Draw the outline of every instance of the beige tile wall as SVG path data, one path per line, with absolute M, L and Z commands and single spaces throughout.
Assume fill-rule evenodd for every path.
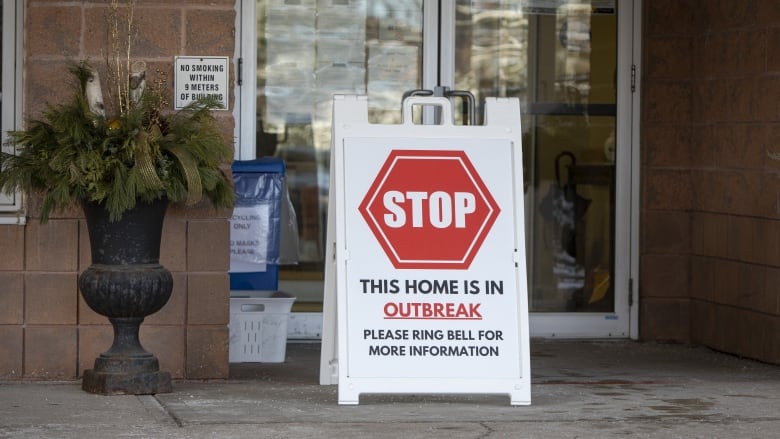
M 0 224 L 0 379 L 75 379 L 92 366 L 95 357 L 110 347 L 113 334 L 107 319 L 90 310 L 78 293 L 77 277 L 90 263 L 90 251 L 85 221 L 77 208 L 55 214 L 47 224 L 39 224 L 36 199 L 28 201 L 29 220 L 26 226 Z M 170 372 L 174 378 L 226 378 L 228 371 L 227 359 L 229 307 L 229 286 L 228 211 L 217 211 L 204 203 L 192 209 L 171 206 L 165 221 L 160 262 L 174 274 L 174 290 L 168 304 L 159 312 L 147 318 L 140 332 L 142 344 L 159 358 L 162 369 Z M 104 19 L 108 2 L 101 0 L 84 1 L 28 0 L 26 4 L 25 39 L 25 115 L 37 115 L 44 106 L 68 95 L 68 89 L 51 77 L 64 77 L 66 62 L 88 58 L 99 65 L 104 37 Z M 136 1 L 135 17 L 139 30 L 133 52 L 134 58 L 146 60 L 150 70 L 159 69 L 169 72 L 169 87 L 172 94 L 173 60 L 176 55 L 212 55 L 233 57 L 235 44 L 235 0 L 183 1 Z M 217 115 L 231 137 L 234 124 L 231 111 Z
M 778 196 L 780 162 L 769 159 L 766 151 L 780 151 L 780 63 L 775 55 L 780 52 L 780 11 L 775 0 L 736 2 L 728 0 L 663 0 L 643 2 L 642 178 L 641 225 L 640 337 L 647 339 L 701 343 L 728 352 L 780 364 L 780 212 Z

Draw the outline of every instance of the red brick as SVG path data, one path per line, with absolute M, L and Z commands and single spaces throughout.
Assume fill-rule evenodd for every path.
M 640 288 L 643 298 L 653 297 L 680 298 L 688 297 L 689 293 L 690 262 L 688 256 L 664 255 L 643 255 L 641 259 L 641 272 L 640 276 L 641 284 Z
M 739 275 L 740 263 L 736 261 L 725 259 L 718 259 L 714 261 L 712 266 L 714 270 L 711 274 L 714 280 L 714 286 L 712 294 L 709 299 L 720 304 L 733 304 L 738 293 L 739 289 Z
M 693 38 L 680 37 L 658 37 L 646 37 L 645 42 L 646 66 L 644 76 L 649 79 L 660 79 L 687 80 L 691 78 L 696 52 L 694 52 L 694 42 Z
M 0 355 L 0 379 L 17 379 L 22 377 L 23 371 L 23 345 L 24 335 L 22 326 L 12 325 L 0 325 Z
M 721 123 L 708 126 L 703 130 L 707 133 L 701 140 L 704 144 L 700 146 L 703 153 L 706 148 L 711 151 L 712 162 L 705 160 L 697 164 L 702 166 L 709 165 L 725 169 L 737 168 L 752 169 L 761 169 L 766 161 L 768 145 L 769 127 L 763 124 L 753 123 Z
M 694 121 L 706 123 L 727 121 L 736 122 L 749 122 L 754 120 L 761 100 L 759 96 L 767 92 L 755 86 L 754 81 L 746 81 L 742 78 L 737 79 L 731 78 L 718 78 L 710 79 L 698 78 L 693 87 L 693 107 Z
M 765 342 L 766 343 L 765 347 L 766 357 L 762 358 L 761 360 L 774 364 L 780 364 L 780 344 L 778 341 L 778 334 L 780 334 L 780 316 L 769 316 L 766 328 L 768 335 Z
M 185 328 L 182 326 L 165 326 L 149 325 L 145 323 L 141 326 L 140 335 L 141 343 L 144 349 L 156 356 L 158 358 L 161 371 L 169 372 L 172 378 L 186 378 L 185 371 Z
M 774 27 L 766 30 L 767 40 L 767 53 L 777 53 L 780 49 L 780 28 Z M 775 72 L 780 71 L 780 58 L 776 56 L 771 56 L 766 58 L 767 66 L 767 70 Z M 773 9 L 777 10 L 777 4 Z
M 718 326 L 717 317 L 717 305 L 710 302 L 697 300 L 691 300 L 691 342 L 706 345 L 713 346 L 713 340 L 717 331 Z
M 24 377 L 35 379 L 75 379 L 77 375 L 76 369 L 77 365 L 77 337 L 76 328 L 71 326 L 27 326 L 25 330 L 24 363 Z
M 187 333 L 186 374 L 188 379 L 221 379 L 228 378 L 229 371 L 228 364 L 228 329 L 226 325 L 215 325 L 213 326 L 188 326 Z
M 643 100 L 643 117 L 646 123 L 674 123 L 678 124 L 691 122 L 693 116 L 692 109 L 692 91 L 691 84 L 685 81 L 656 81 L 647 83 L 646 82 L 643 96 L 652 97 Z
M 736 354 L 740 354 L 744 353 L 744 344 L 747 333 L 747 323 L 743 320 L 746 316 L 740 310 L 730 306 L 718 305 L 716 313 L 716 320 L 718 324 L 716 331 L 715 348 L 728 352 Z
M 647 211 L 642 220 L 643 227 L 641 243 L 643 253 L 686 254 L 691 251 L 691 215 L 686 212 L 664 211 Z
M 710 76 L 721 77 L 740 75 L 756 75 L 764 73 L 765 69 L 766 49 L 766 33 L 761 30 L 750 29 L 708 34 L 701 38 L 696 51 L 701 58 L 697 67 Z
M 649 125 L 645 131 L 645 140 L 642 148 L 644 152 L 643 161 L 644 166 L 661 167 L 673 166 L 676 167 L 690 165 L 694 163 L 694 158 L 691 153 L 692 137 L 692 126 L 663 124 L 664 125 Z
M 764 190 L 764 188 L 775 187 L 780 187 L 780 173 L 771 173 L 764 172 L 760 173 L 752 173 L 752 178 L 756 181 L 755 185 L 762 189 L 752 197 L 752 206 L 750 197 L 744 200 L 746 205 L 751 206 L 747 213 L 776 220 L 780 219 L 780 198 L 777 194 L 770 190 Z M 772 259 L 776 256 L 770 256 Z
M 675 0 L 655 0 L 647 2 L 642 2 L 645 27 L 645 35 L 687 35 L 694 34 L 701 31 L 704 26 L 704 19 L 698 7 L 693 7 L 690 2 Z
M 751 216 L 758 212 L 764 212 L 773 208 L 776 201 L 772 196 L 764 196 L 760 195 L 764 191 L 762 185 L 766 180 L 760 173 L 735 170 L 707 169 L 709 170 L 691 170 L 691 180 L 693 188 L 693 209 L 702 211 L 717 212 L 739 216 Z
M 78 295 L 78 323 L 84 325 L 84 324 L 91 325 L 101 325 L 109 323 L 107 317 L 101 315 L 92 310 L 87 304 L 84 300 L 82 295 L 80 292 Z
M 729 216 L 716 214 L 704 213 L 694 213 L 692 216 L 692 250 L 694 254 L 706 256 L 720 257 L 724 257 L 728 254 L 726 237 L 728 236 Z
M 62 61 L 42 60 L 28 60 L 25 69 L 26 83 L 35 85 L 26 88 L 25 113 L 33 117 L 40 117 L 42 111 L 46 109 L 46 104 L 58 104 L 72 96 L 73 90 L 69 87 L 63 87 L 61 82 L 51 80 L 52 77 L 62 78 L 68 75 L 66 66 Z M 30 222 L 35 221 L 40 217 L 40 202 L 36 196 L 25 199 L 29 202 L 27 212 Z
M 743 261 L 748 261 L 751 257 L 754 250 L 753 229 L 755 220 L 752 218 L 733 215 L 729 217 L 728 225 L 727 244 L 728 254 L 731 258 Z
M 185 54 L 192 55 L 231 56 L 235 53 L 235 10 L 188 10 L 185 17 L 186 27 L 186 37 Z
M 639 333 L 640 338 L 645 340 L 684 342 L 690 342 L 690 301 L 686 299 L 673 299 L 647 298 L 643 297 L 640 302 Z
M 749 81 L 743 81 L 751 83 L 755 92 L 747 98 L 751 100 L 754 120 L 762 122 L 775 122 L 780 120 L 780 100 L 772 98 L 780 95 L 780 77 L 774 76 L 761 76 Z
M 776 220 L 772 220 L 757 218 L 753 218 L 751 222 L 752 227 L 751 234 L 752 251 L 746 260 L 757 264 L 779 267 L 780 265 L 780 223 Z
M 690 283 L 690 298 L 695 299 L 707 300 L 711 301 L 714 300 L 715 279 L 714 278 L 715 267 L 717 260 L 707 257 L 701 257 L 691 256 Z
M 780 363 L 780 351 L 778 347 L 777 338 L 780 331 L 780 317 L 773 316 L 728 306 L 715 306 L 713 320 L 715 324 L 711 331 L 701 332 L 701 338 L 699 342 L 717 349 L 759 360 L 776 364 Z
M 0 252 L 3 256 L 0 260 L 0 270 L 22 270 L 24 267 L 24 240 L 25 226 L 15 225 L 0 225 Z
M 172 272 L 181 272 L 186 271 L 186 262 L 187 239 L 186 240 L 187 223 L 184 219 L 171 215 L 167 215 L 164 224 L 161 245 L 160 263 Z
M 189 220 L 187 228 L 187 267 L 189 271 L 215 271 L 228 272 L 230 265 L 229 256 L 230 226 L 227 220 L 211 219 L 213 220 Z
M 690 172 L 683 170 L 663 170 L 647 169 L 643 172 L 644 186 L 643 201 L 645 208 L 649 209 L 668 210 L 686 210 L 691 208 L 693 195 L 692 191 L 692 187 Z
M 82 6 L 62 6 L 36 5 L 32 4 L 26 9 L 27 21 L 25 30 L 26 36 L 26 49 L 29 54 L 36 57 L 47 56 L 76 57 L 79 52 L 79 44 L 81 37 Z
M 19 272 L 0 272 L 0 325 L 14 325 L 23 323 L 24 311 L 24 280 L 23 273 Z
M 182 325 L 186 323 L 187 297 L 187 275 L 184 273 L 173 273 L 174 284 L 170 299 L 160 311 L 145 318 L 144 324 L 171 325 Z
M 229 321 L 229 277 L 227 273 L 208 274 L 190 273 L 188 277 L 187 296 L 187 320 L 188 324 L 218 324 L 227 325 Z
M 41 270 L 50 271 L 76 271 L 78 267 L 78 220 L 51 220 L 44 225 L 34 221 L 27 224 L 27 230 L 25 248 L 26 269 L 33 271 Z
M 88 369 L 93 369 L 95 360 L 101 353 L 108 351 L 112 344 L 113 340 L 113 329 L 106 319 L 104 325 L 98 325 L 80 326 L 78 329 L 78 376 L 83 376 L 84 371 Z
M 73 324 L 77 323 L 77 299 L 78 291 L 76 273 L 28 273 L 25 277 L 25 323 L 30 324 L 56 325 Z
M 181 46 L 181 23 L 182 11 L 177 8 L 146 7 L 138 3 L 134 10 L 133 22 L 137 30 L 130 47 L 131 55 L 134 59 L 139 59 L 171 56 L 180 52 Z M 86 25 L 85 38 L 85 50 L 88 55 L 102 60 L 105 53 L 109 52 L 111 45 L 107 32 L 107 23 L 109 7 L 88 8 L 85 14 Z M 121 8 L 118 14 L 120 28 L 126 25 L 125 12 Z M 126 46 L 126 40 L 123 35 L 119 40 L 124 52 Z M 123 52 L 119 55 L 124 56 Z
M 776 23 L 780 22 L 780 8 L 778 8 L 776 0 L 756 0 L 755 3 L 757 11 L 757 25 L 761 27 L 772 26 L 776 25 Z M 769 52 L 773 54 L 777 52 Z
M 725 30 L 750 26 L 755 26 L 758 21 L 758 9 L 754 2 L 736 2 L 728 0 L 705 0 L 707 1 L 696 2 L 697 10 L 707 25 L 704 29 L 714 32 L 721 32 Z M 690 2 L 679 2 L 690 6 Z

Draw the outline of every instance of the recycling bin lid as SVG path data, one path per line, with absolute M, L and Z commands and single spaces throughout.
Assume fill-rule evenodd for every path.
M 251 160 L 238 160 L 233 162 L 232 167 L 233 173 L 268 173 L 285 174 L 285 167 L 284 162 L 282 159 L 274 157 L 263 157 Z

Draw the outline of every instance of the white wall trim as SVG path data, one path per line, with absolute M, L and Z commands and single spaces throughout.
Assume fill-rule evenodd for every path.
M 16 130 L 22 128 L 22 67 L 23 63 L 22 54 L 24 4 L 23 0 L 4 1 L 2 15 L 3 24 L 2 31 L 2 44 L 3 48 L 2 67 L 2 82 L 3 86 L 2 107 L 2 119 L 0 123 L 0 129 L 2 144 L 7 142 L 7 130 Z M 16 193 L 10 196 L 0 193 L 0 224 L 24 224 L 26 220 L 23 208 L 23 198 L 21 193 Z
M 630 275 L 633 280 L 633 305 L 630 311 L 631 315 L 630 338 L 639 339 L 639 310 L 640 302 L 639 298 L 640 272 L 639 268 L 640 214 L 640 187 L 641 127 L 641 77 L 642 67 L 641 63 L 642 45 L 642 0 L 633 0 L 632 4 L 633 8 L 632 14 L 633 26 L 632 51 L 632 58 L 635 69 L 634 91 L 632 101 L 631 141 L 631 210 L 630 215 L 631 233 L 630 237 L 631 245 L 630 259 L 631 263 Z
M 257 80 L 256 71 L 257 41 L 256 32 L 257 23 L 256 0 L 238 0 L 236 4 L 236 43 L 235 68 L 236 73 L 234 114 L 236 142 L 234 153 L 234 160 L 247 160 L 256 158 L 256 124 L 253 120 L 256 114 L 256 98 Z M 237 83 L 241 77 L 241 86 Z

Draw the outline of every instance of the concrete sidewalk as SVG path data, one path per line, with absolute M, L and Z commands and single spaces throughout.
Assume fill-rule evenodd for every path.
M 240 364 L 231 366 L 231 380 L 210 382 L 175 382 L 173 393 L 150 396 L 97 396 L 80 391 L 80 382 L 0 383 L 0 438 L 318 438 L 500 438 L 535 437 L 546 438 L 652 437 L 767 438 L 780 436 L 780 368 L 713 352 L 705 348 L 625 341 L 532 341 L 532 406 L 509 407 L 508 396 L 362 396 L 360 406 L 338 406 L 336 386 L 318 386 L 319 344 L 289 344 L 286 364 Z

